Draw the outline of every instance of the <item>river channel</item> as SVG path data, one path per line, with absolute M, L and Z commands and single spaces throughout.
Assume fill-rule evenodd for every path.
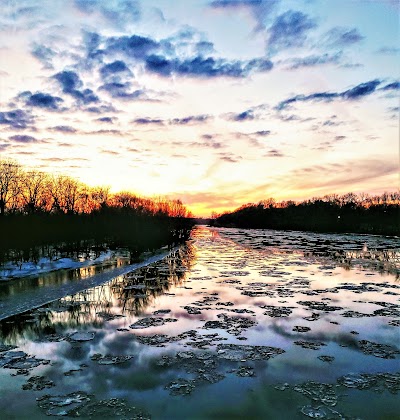
M 66 417 L 136 419 L 296 419 L 316 418 L 339 419 L 393 419 L 398 415 L 400 383 L 399 348 L 399 320 L 398 239 L 364 235 L 331 235 L 199 227 L 195 228 L 187 244 L 146 266 L 124 271 L 102 283 L 0 321 L 0 412 L 3 419 L 38 419 Z

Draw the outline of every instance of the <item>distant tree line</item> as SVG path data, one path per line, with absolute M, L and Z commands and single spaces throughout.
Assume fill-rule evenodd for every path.
M 137 196 L 129 192 L 122 192 L 111 194 L 108 187 L 90 187 L 75 179 L 62 175 L 52 175 L 36 170 L 26 170 L 14 160 L 0 160 L 0 263 L 11 253 L 24 254 L 27 260 L 34 247 L 52 244 L 76 249 L 89 243 L 101 246 L 105 243 L 109 245 L 127 247 L 135 254 L 148 249 L 154 249 L 164 245 L 171 245 L 187 237 L 193 223 L 190 213 L 180 200 L 170 200 L 162 198 L 150 199 Z
M 385 193 L 373 196 L 363 193 L 359 194 L 349 193 L 342 195 L 333 194 L 317 197 L 300 202 L 288 201 L 276 202 L 272 197 L 255 204 L 246 204 L 232 212 L 213 216 L 212 224 L 219 226 L 232 226 L 244 228 L 261 228 L 274 229 L 305 230 L 323 232 L 346 232 L 396 235 L 400 235 L 400 192 Z

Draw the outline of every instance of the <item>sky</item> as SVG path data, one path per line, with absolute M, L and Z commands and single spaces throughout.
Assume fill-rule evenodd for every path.
M 91 186 L 109 186 L 113 192 L 125 190 L 142 196 L 180 198 L 196 216 L 203 216 L 235 209 L 241 205 L 273 197 L 277 200 L 300 200 L 332 193 L 363 192 L 374 194 L 399 189 L 399 148 L 400 2 L 396 0 L 48 0 L 0 0 L 0 158 L 13 158 L 25 167 L 74 177 Z

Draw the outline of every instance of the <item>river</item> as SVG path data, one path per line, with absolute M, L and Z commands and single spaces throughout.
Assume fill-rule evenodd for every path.
M 257 419 L 354 418 L 365 419 L 396 418 L 399 409 L 398 394 L 400 389 L 399 354 L 399 322 L 398 239 L 364 235 L 332 235 L 200 227 L 195 228 L 187 244 L 145 267 L 132 267 L 100 284 L 85 289 L 0 321 L 0 411 L 6 419 L 44 419 L 49 417 L 188 419 Z M 379 253 L 376 261 L 371 259 L 371 249 Z M 348 253 L 354 251 L 357 259 L 351 260 Z M 12 301 L 12 297 L 4 292 L 2 298 Z

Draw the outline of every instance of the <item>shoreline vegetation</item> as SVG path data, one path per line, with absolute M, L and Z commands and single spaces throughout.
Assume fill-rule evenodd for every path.
M 90 187 L 70 177 L 60 175 L 52 176 L 36 170 L 27 171 L 15 161 L 7 160 L 0 160 L 0 268 L 6 261 L 18 264 L 27 261 L 37 262 L 41 259 L 57 256 L 77 258 L 78 255 L 93 254 L 99 255 L 108 249 L 124 248 L 128 250 L 132 262 L 136 262 L 142 252 L 155 250 L 164 246 L 171 247 L 188 239 L 194 222 L 190 213 L 180 200 L 170 200 L 162 198 L 152 199 L 139 197 L 129 192 L 122 192 L 111 194 L 108 187 Z
M 21 265 L 25 262 L 39 263 L 43 259 L 57 260 L 61 258 L 84 259 L 97 258 L 103 253 L 123 248 L 128 251 L 130 262 L 137 262 L 143 252 L 155 250 L 166 246 L 170 248 L 187 240 L 194 225 L 208 223 L 213 226 L 341 233 L 359 233 L 398 236 L 400 232 L 400 192 L 385 193 L 374 196 L 350 193 L 342 195 L 332 194 L 299 202 L 289 201 L 277 202 L 272 198 L 253 204 L 246 204 L 232 212 L 216 215 L 209 219 L 195 219 L 180 200 L 171 200 L 163 198 L 142 198 L 130 192 L 109 193 L 109 187 L 90 187 L 75 179 L 62 175 L 52 175 L 36 170 L 27 170 L 14 160 L 0 160 L 0 269 L 7 263 Z
M 400 192 L 385 193 L 381 195 L 371 196 L 367 194 L 359 194 L 349 193 L 342 195 L 333 194 L 314 198 L 300 202 L 288 201 L 277 202 L 272 198 L 255 203 L 246 204 L 233 211 L 213 216 L 210 222 L 211 226 L 224 227 L 253 228 L 284 230 L 312 231 L 322 233 L 357 233 L 396 236 L 400 235 Z

